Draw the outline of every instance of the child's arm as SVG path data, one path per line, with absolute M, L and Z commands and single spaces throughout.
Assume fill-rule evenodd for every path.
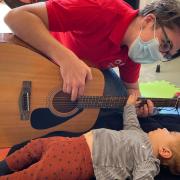
M 154 180 L 154 178 L 160 171 L 159 163 L 158 160 L 155 160 L 151 159 L 146 161 L 145 161 L 140 164 L 136 166 L 135 167 L 133 171 L 133 180 Z
M 123 129 L 140 129 L 140 125 L 137 117 L 135 105 L 138 103 L 137 100 L 138 96 L 135 94 L 131 95 L 130 95 L 124 108 L 123 119 L 123 125 L 124 125 Z

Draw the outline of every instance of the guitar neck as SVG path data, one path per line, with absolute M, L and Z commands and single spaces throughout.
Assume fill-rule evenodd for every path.
M 77 101 L 78 107 L 79 108 L 117 108 L 125 106 L 125 105 L 127 101 L 127 97 L 111 96 L 83 96 L 79 98 L 78 99 L 78 103 Z M 179 107 L 180 103 L 178 98 L 170 98 L 172 99 L 166 98 L 138 98 L 141 102 L 139 106 L 146 104 L 147 100 L 148 99 L 149 99 L 153 102 L 155 107 L 175 107 L 175 108 Z

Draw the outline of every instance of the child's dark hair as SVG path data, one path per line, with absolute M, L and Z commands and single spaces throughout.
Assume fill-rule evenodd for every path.
M 154 1 L 149 4 L 147 4 L 141 11 L 140 9 L 139 15 L 142 16 L 146 16 L 146 15 L 151 13 L 155 15 L 156 16 L 157 24 L 158 25 L 164 26 L 169 28 L 172 29 L 176 28 L 180 28 L 180 1 L 178 0 L 156 0 L 158 1 Z

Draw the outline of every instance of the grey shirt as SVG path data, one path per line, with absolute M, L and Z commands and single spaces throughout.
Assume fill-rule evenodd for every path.
M 123 114 L 124 122 L 124 130 L 118 131 L 106 129 L 100 129 L 92 130 L 93 134 L 93 142 L 92 157 L 94 172 L 95 176 L 97 180 L 124 180 L 128 179 L 139 180 L 151 180 L 159 173 L 159 169 L 160 162 L 153 154 L 152 147 L 149 140 L 148 135 L 141 129 L 139 124 L 134 106 L 130 105 L 126 105 L 124 109 L 124 116 Z

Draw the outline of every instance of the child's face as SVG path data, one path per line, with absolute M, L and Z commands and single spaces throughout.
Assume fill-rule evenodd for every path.
M 163 142 L 167 142 L 167 143 L 171 141 L 178 140 L 180 140 L 180 132 L 171 132 L 169 131 L 165 128 L 161 129 L 159 128 L 155 130 L 150 132 L 151 136 L 157 137 L 156 138 L 157 142 L 158 140 Z

